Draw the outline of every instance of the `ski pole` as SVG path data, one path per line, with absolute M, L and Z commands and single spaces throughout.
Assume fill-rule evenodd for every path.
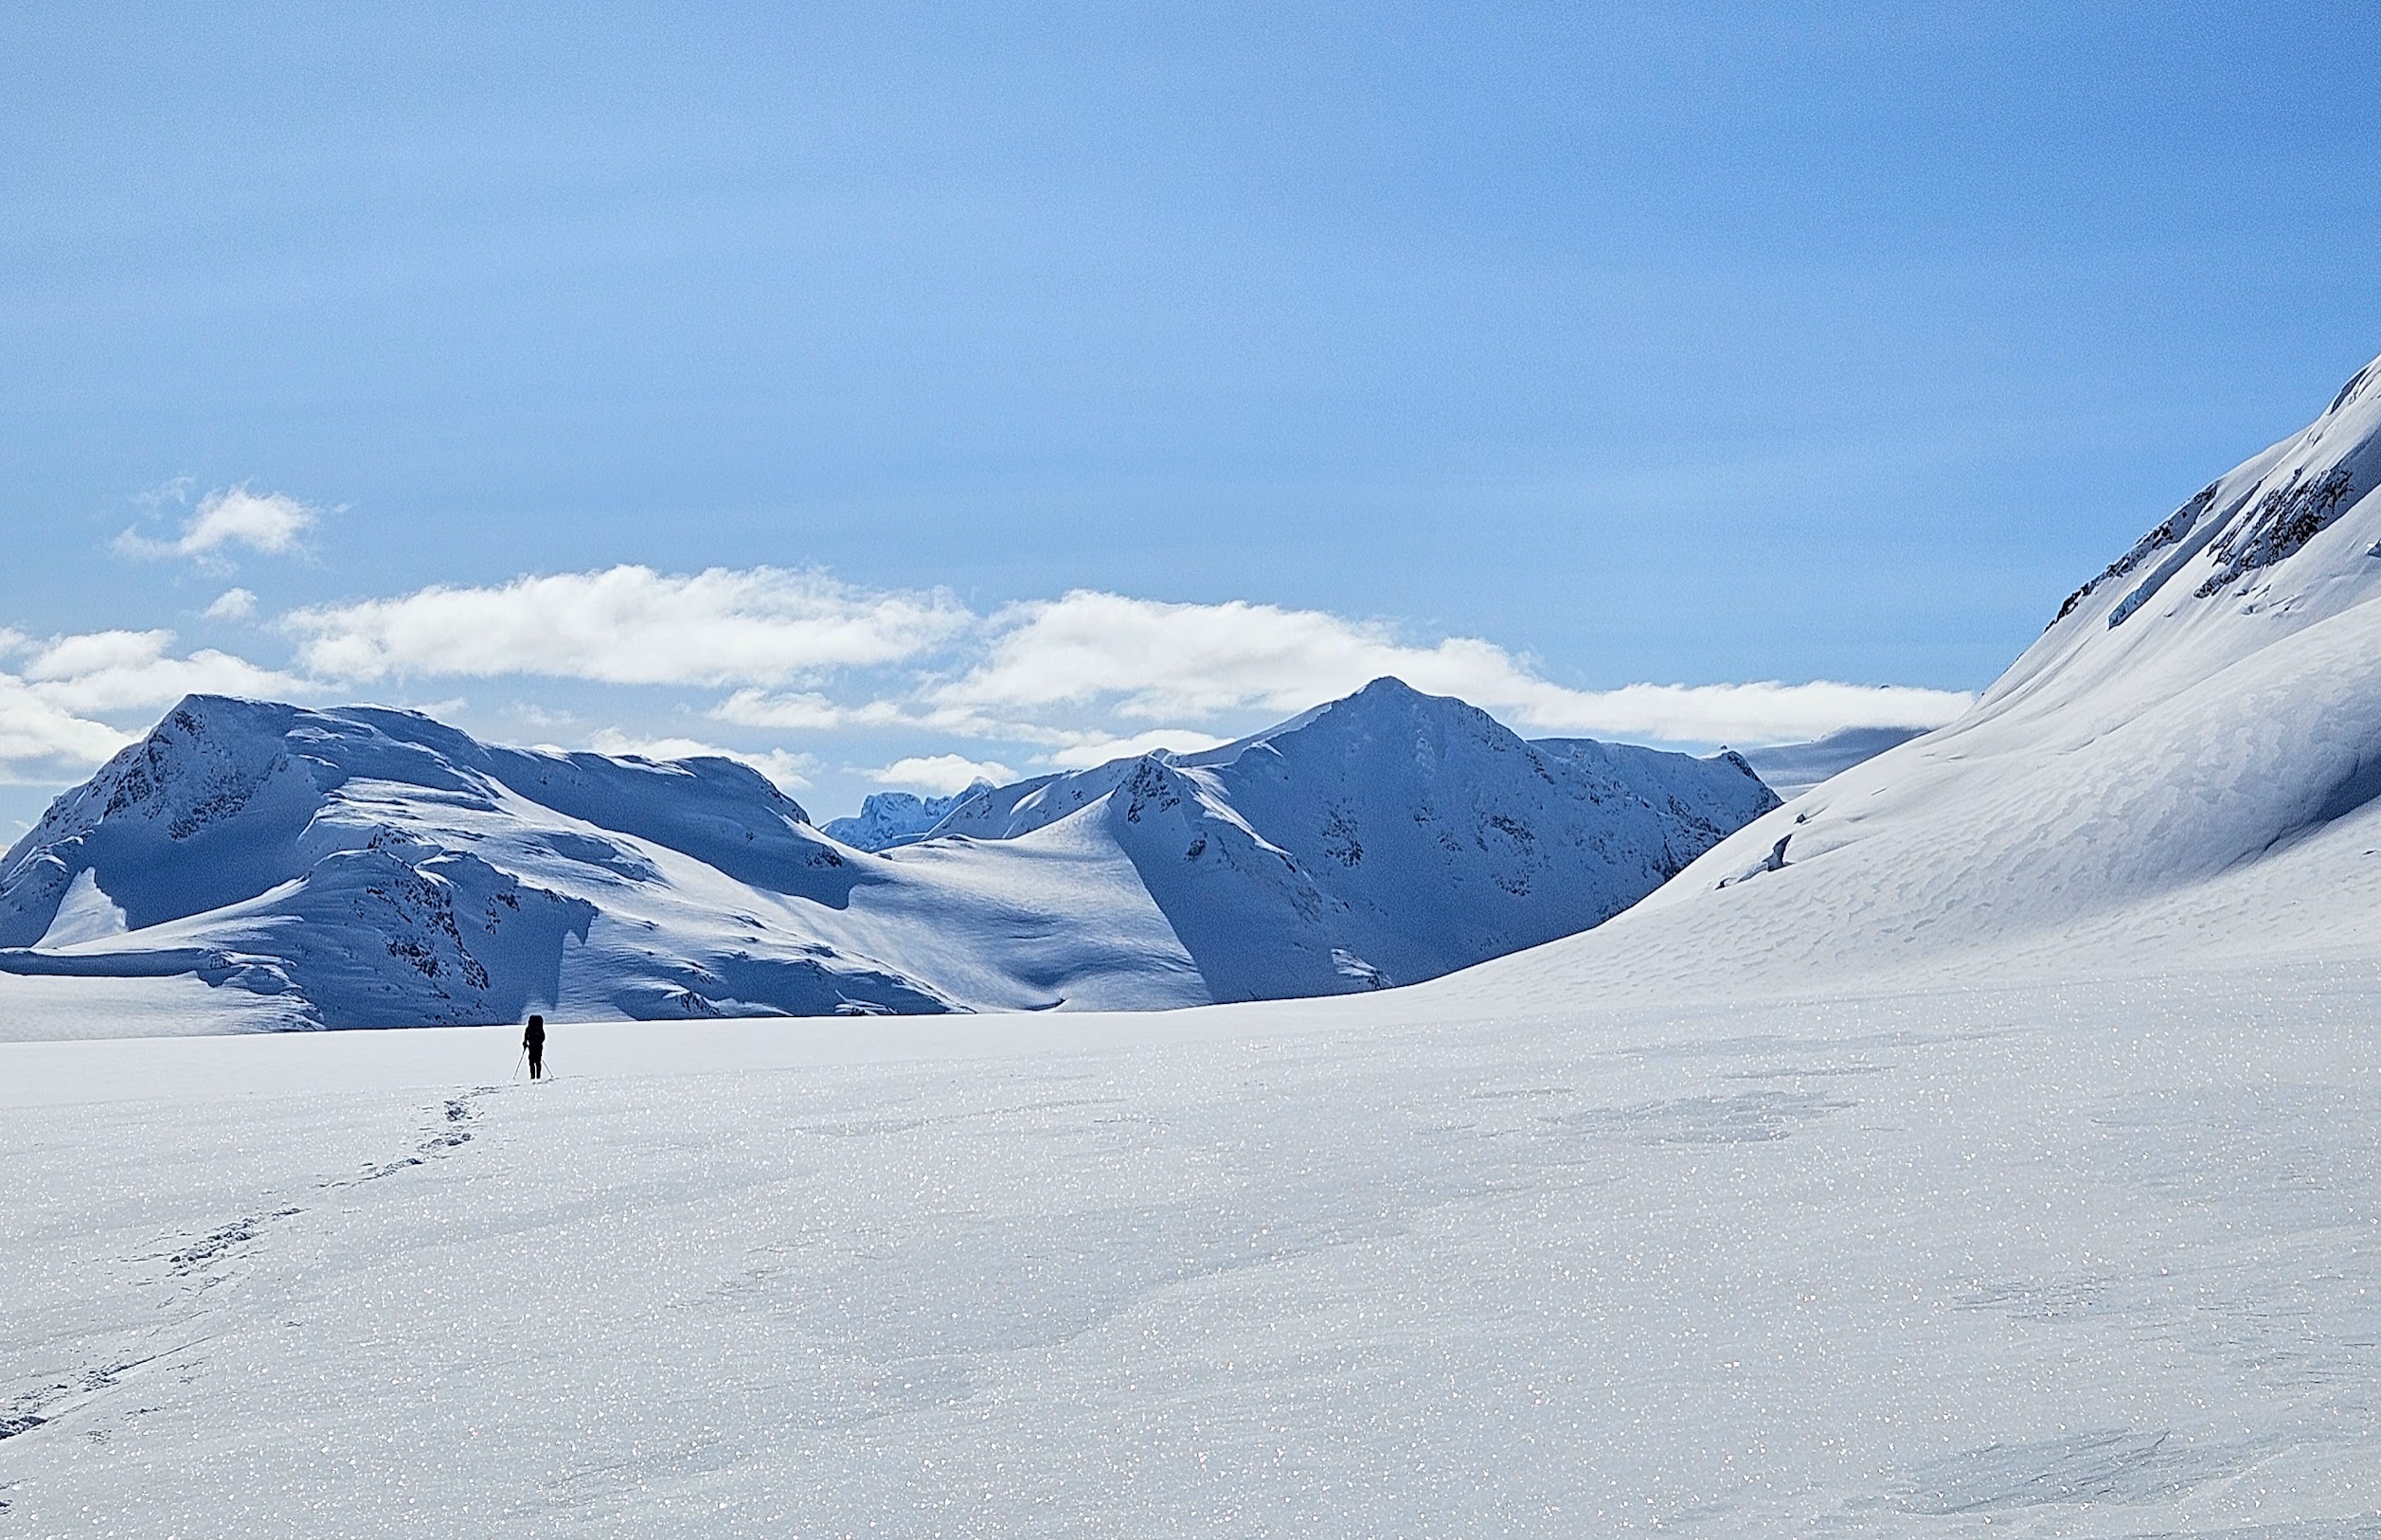
M 527 1058 L 527 1047 L 525 1043 L 520 1050 L 512 1075 L 513 1081 L 517 1082 Z

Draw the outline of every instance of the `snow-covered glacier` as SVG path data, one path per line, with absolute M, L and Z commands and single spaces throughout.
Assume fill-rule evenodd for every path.
M 0 1002 L 16 1035 L 83 1035 L 146 1017 L 159 1030 L 431 1025 L 510 1020 L 537 1009 L 563 1020 L 1171 1006 L 1343 992 L 1415 981 L 1601 922 L 1777 801 L 1737 757 L 1704 759 L 1582 742 L 1526 743 L 1479 710 L 1386 680 L 1239 743 L 1180 760 L 1156 754 L 964 797 L 923 836 L 874 852 L 838 842 L 753 769 L 721 758 L 665 762 L 492 747 L 417 713 L 193 697 L 51 810 L 0 862 Z

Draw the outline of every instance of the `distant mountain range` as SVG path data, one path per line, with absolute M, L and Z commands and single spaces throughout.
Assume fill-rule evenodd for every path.
M 1159 1007 L 1353 991 L 1416 981 L 1601 923 L 1778 800 L 1738 755 L 1703 759 L 1579 740 L 1526 743 L 1475 707 L 1383 680 L 1265 732 L 1200 755 L 1155 754 L 932 802 L 877 800 L 836 839 L 749 767 L 719 758 L 663 762 L 492 747 L 418 713 L 192 697 L 53 808 L 0 862 L 0 1031 L 18 1036 L 235 1028 L 392 1026 L 507 1020 L 538 1009 L 563 1019 Z

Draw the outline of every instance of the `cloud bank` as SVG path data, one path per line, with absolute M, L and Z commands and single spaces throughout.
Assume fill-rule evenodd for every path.
M 928 791 L 958 791 L 974 779 L 1014 779 L 1010 761 L 1069 769 L 1161 747 L 1196 752 L 1388 675 L 1484 707 L 1524 733 L 1745 745 L 1814 739 L 1849 726 L 1939 725 L 1971 704 L 1966 692 L 1839 682 L 1640 683 L 1585 690 L 1549 678 L 1530 657 L 1474 636 L 1413 639 L 1387 622 L 1245 601 L 1181 604 L 1086 589 L 978 614 L 946 592 L 865 589 L 816 571 L 764 566 L 674 575 L 622 565 L 299 608 L 268 624 L 294 651 L 291 666 L 275 669 L 213 648 L 180 654 L 170 630 L 103 630 L 41 639 L 0 631 L 0 779 L 43 779 L 86 771 L 184 692 L 206 691 L 306 701 L 350 697 L 382 681 L 510 678 L 679 689 L 676 713 L 699 713 L 728 738 L 760 739 L 761 747 L 725 747 L 671 730 L 610 728 L 587 737 L 589 747 L 657 758 L 722 752 L 756 764 L 788 789 L 810 785 L 825 740 L 853 734 L 894 750 L 893 762 L 845 774 Z M 306 510 L 242 492 L 206 498 L 175 544 L 194 552 L 295 540 Z M 235 587 L 207 608 L 218 620 L 254 617 L 256 597 Z M 1001 757 L 955 750 L 954 742 L 984 743 Z
M 1209 746 L 1222 719 L 1298 711 L 1386 675 L 1484 707 L 1525 731 L 1693 742 L 1769 743 L 1817 737 L 1849 726 L 1940 725 L 1970 704 L 1966 692 L 1835 682 L 1643 683 L 1583 691 L 1548 679 L 1523 658 L 1484 638 L 1458 636 L 1410 643 L 1385 623 L 1250 602 L 1173 603 L 1084 589 L 977 616 L 946 593 L 867 590 L 813 571 L 762 567 L 669 577 L 640 565 L 523 578 L 498 587 L 429 587 L 403 597 L 297 610 L 282 619 L 308 673 L 336 681 L 512 675 L 731 690 L 709 709 L 714 720 L 748 728 L 810 733 L 893 727 L 1046 744 L 1051 763 L 1083 763 L 1087 744 Z M 912 665 L 891 694 L 825 689 L 843 675 Z
M 992 618 L 989 654 L 966 674 L 936 689 L 932 698 L 946 707 L 1035 713 L 1058 707 L 1103 707 L 1127 719 L 1201 719 L 1255 710 L 1287 713 L 1352 692 L 1375 678 L 1391 674 L 1426 692 L 1461 697 L 1528 731 L 1687 742 L 1769 743 L 1817 737 L 1849 726 L 1937 725 L 1962 711 L 1973 698 L 1965 692 L 1839 683 L 1637 684 L 1603 691 L 1575 689 L 1549 681 L 1507 650 L 1478 637 L 1449 637 L 1425 646 L 1404 643 L 1385 624 L 1242 601 L 1208 604 L 1169 603 L 1078 590 L 1055 600 L 1014 605 Z

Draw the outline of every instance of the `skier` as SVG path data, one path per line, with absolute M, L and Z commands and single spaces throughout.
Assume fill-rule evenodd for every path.
M 533 1013 L 528 1018 L 523 1040 L 530 1080 L 535 1081 L 542 1077 L 543 1051 L 546 1040 L 546 1030 L 542 1015 Z

